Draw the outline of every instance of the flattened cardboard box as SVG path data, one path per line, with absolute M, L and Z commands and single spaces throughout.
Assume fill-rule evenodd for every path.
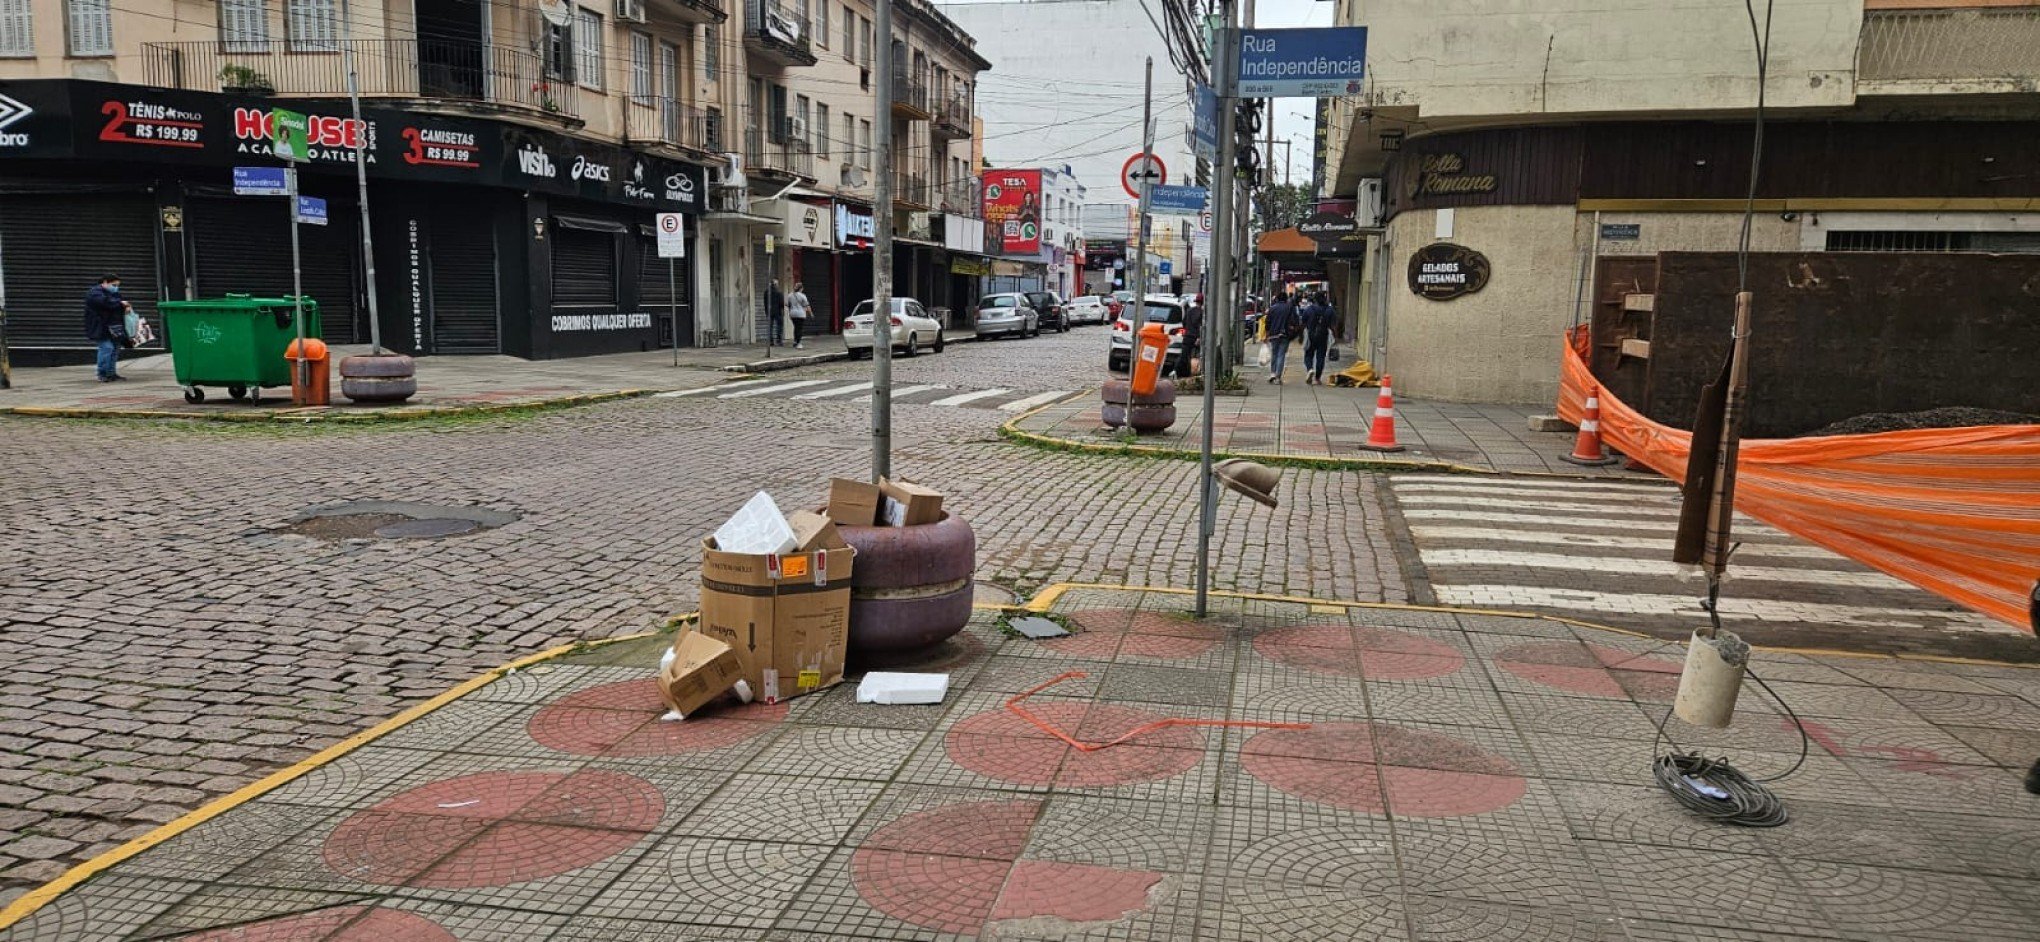
M 827 511 L 830 520 L 839 525 L 872 526 L 877 524 L 883 497 L 878 486 L 867 482 L 849 479 L 836 478 L 831 480 Z
M 690 715 L 728 690 L 744 677 L 742 661 L 726 642 L 689 628 L 677 638 L 673 647 L 675 658 L 659 672 L 660 692 L 668 706 L 684 716 Z
M 939 492 L 909 482 L 882 478 L 879 487 L 885 499 L 882 511 L 882 522 L 892 526 L 919 525 L 937 523 L 942 519 L 942 496 Z
M 757 698 L 770 702 L 810 693 L 842 682 L 849 626 L 850 582 L 854 553 L 826 519 L 815 528 L 805 512 L 788 518 L 806 545 L 804 551 L 783 555 L 726 553 L 716 549 L 713 537 L 704 540 L 701 576 L 701 631 L 733 649 Z

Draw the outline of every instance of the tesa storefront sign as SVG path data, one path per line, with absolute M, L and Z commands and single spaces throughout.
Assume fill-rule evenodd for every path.
M 997 170 L 986 173 L 983 203 L 985 218 L 998 234 L 998 251 L 1010 255 L 1037 255 L 1041 247 L 1040 203 L 1042 186 L 1042 172 L 1038 170 Z

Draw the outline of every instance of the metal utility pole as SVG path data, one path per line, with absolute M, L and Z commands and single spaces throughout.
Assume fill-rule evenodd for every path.
M 1127 366 L 1130 384 L 1139 347 L 1139 332 L 1145 321 L 1145 302 L 1150 282 L 1145 266 L 1150 235 L 1149 196 L 1153 173 L 1153 129 L 1151 114 L 1153 60 L 1151 56 L 1146 58 L 1142 127 L 1142 156 L 1139 194 L 1135 224 L 1137 239 L 1135 276 L 1139 280 L 1133 301 L 1134 313 L 1129 316 L 1130 332 Z M 1131 389 L 1129 385 L 1128 420 L 1131 418 Z
M 874 137 L 875 160 L 873 237 L 874 294 L 873 327 L 874 386 L 872 411 L 873 479 L 890 476 L 891 436 L 891 342 L 890 319 L 892 286 L 893 216 L 891 202 L 892 191 L 891 116 L 893 72 L 891 0 L 876 0 L 875 23 L 877 55 Z
M 298 171 L 294 165 L 287 163 L 284 171 L 286 182 L 286 200 L 290 232 L 292 267 L 292 293 L 297 350 L 299 354 L 293 366 L 295 395 L 301 390 L 310 392 L 311 359 L 307 356 L 306 333 L 302 287 Z M 296 404 L 307 405 L 301 397 Z M 302 159 L 305 155 L 301 153 L 296 159 Z
M 1200 518 L 1195 581 L 1195 614 L 1200 617 L 1207 615 L 1210 574 L 1210 544 L 1215 533 L 1216 481 L 1213 472 L 1213 445 L 1216 384 L 1219 379 L 1213 369 L 1222 340 L 1216 327 L 1221 324 L 1238 325 L 1238 309 L 1232 302 L 1231 284 L 1237 277 L 1232 254 L 1232 202 L 1227 198 L 1214 199 L 1211 287 L 1218 289 L 1206 293 L 1207 305 L 1201 338 L 1203 359 L 1200 464 Z M 1237 147 L 1234 139 L 1237 117 L 1233 99 L 1237 91 L 1238 56 L 1232 48 L 1238 33 L 1231 28 L 1231 10 L 1225 10 L 1226 28 L 1217 31 L 1212 53 L 1215 94 L 1219 105 L 1218 152 L 1213 181 L 1233 179 Z
M 351 25 L 350 0 L 342 0 L 340 7 L 341 41 L 352 118 L 356 128 L 354 158 L 358 188 L 360 231 L 367 288 L 367 304 L 372 354 L 380 357 L 384 353 L 380 340 L 379 304 L 375 263 L 373 254 L 365 154 L 367 126 L 362 117 L 358 77 Z

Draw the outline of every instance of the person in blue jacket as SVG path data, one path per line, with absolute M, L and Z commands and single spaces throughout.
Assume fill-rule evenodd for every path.
M 84 326 L 86 337 L 97 345 L 97 369 L 99 382 L 112 382 L 126 379 L 117 372 L 118 353 L 121 348 L 135 345 L 125 330 L 125 317 L 132 304 L 120 298 L 120 277 L 109 273 L 87 291 L 84 302 Z

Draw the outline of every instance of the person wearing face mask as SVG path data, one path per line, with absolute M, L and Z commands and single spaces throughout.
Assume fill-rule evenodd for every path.
M 125 380 L 117 371 L 118 351 L 124 347 L 135 346 L 125 329 L 125 317 L 132 305 L 120 298 L 120 277 L 109 273 L 87 292 L 84 303 L 84 325 L 86 337 L 97 345 L 97 370 L 100 383 Z

